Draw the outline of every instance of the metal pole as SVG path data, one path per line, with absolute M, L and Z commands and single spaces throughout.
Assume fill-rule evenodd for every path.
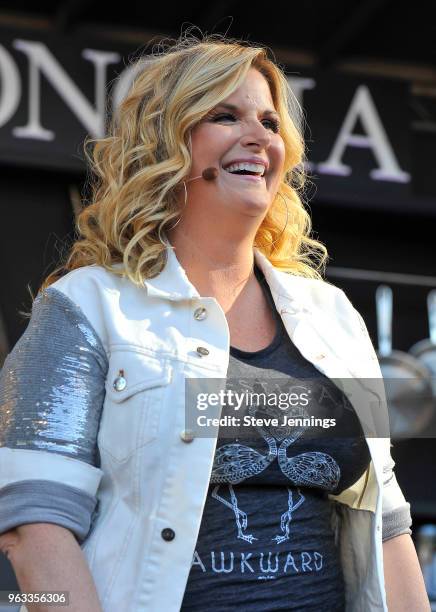
M 397 284 L 430 287 L 436 288 L 436 276 L 419 275 L 402 273 L 386 272 L 374 270 L 369 270 L 350 268 L 331 266 L 326 267 L 326 277 L 356 280 L 362 280 L 378 282 L 384 282 Z

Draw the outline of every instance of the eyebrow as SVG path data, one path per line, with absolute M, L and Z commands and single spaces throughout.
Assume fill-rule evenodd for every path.
M 237 111 L 239 110 L 238 107 L 232 104 L 226 103 L 218 103 L 215 108 L 220 108 L 220 107 L 228 109 L 228 110 Z M 267 109 L 261 114 L 272 116 L 271 115 L 278 117 L 279 117 L 279 115 L 275 110 Z

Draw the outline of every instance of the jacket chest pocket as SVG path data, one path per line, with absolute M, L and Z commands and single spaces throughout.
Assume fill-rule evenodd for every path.
M 171 380 L 172 366 L 168 361 L 131 351 L 121 350 L 112 352 L 106 384 L 106 394 L 98 436 L 98 444 L 101 451 L 108 454 L 118 462 L 126 461 L 132 454 L 152 440 L 156 438 L 158 434 L 162 404 L 165 400 L 165 394 Z

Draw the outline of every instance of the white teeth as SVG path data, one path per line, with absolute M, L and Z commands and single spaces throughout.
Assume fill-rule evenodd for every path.
M 261 164 L 242 162 L 234 163 L 224 169 L 231 173 L 242 170 L 246 170 L 257 174 L 263 176 L 265 171 L 265 167 Z

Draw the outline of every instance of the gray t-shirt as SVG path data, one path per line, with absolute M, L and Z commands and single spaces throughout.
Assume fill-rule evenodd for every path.
M 220 429 L 210 484 L 190 573 L 181 610 L 188 612 L 212 609 L 216 612 L 241 609 L 247 612 L 286 610 L 308 610 L 343 611 L 345 607 L 343 575 L 331 521 L 335 502 L 328 500 L 327 493 L 338 494 L 358 480 L 370 463 L 370 454 L 360 423 L 349 401 L 335 384 L 308 362 L 291 341 L 275 308 L 269 289 L 259 269 L 254 268 L 276 319 L 276 334 L 270 346 L 255 352 L 246 352 L 231 346 L 227 386 L 236 391 L 271 389 L 282 392 L 295 387 L 297 381 L 307 380 L 316 397 L 303 412 L 318 417 L 340 417 L 334 429 L 312 428 L 301 431 L 291 427 L 255 427 L 243 437 L 229 438 L 229 432 Z M 274 413 L 278 409 L 259 402 L 249 413 L 259 417 Z M 227 407 L 223 407 L 223 414 L 232 411 Z M 315 395 L 320 388 L 324 394 Z

